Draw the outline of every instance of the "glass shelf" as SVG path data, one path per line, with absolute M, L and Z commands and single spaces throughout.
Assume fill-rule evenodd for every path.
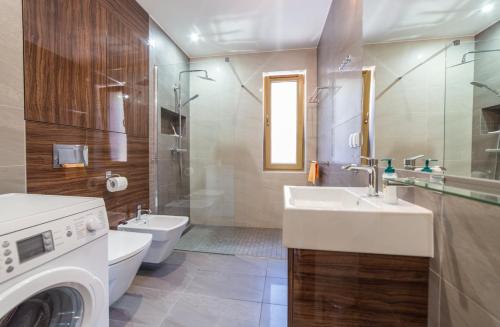
M 481 202 L 495 205 L 500 206 L 500 195 L 493 194 L 481 192 L 450 186 L 444 184 L 438 183 L 434 183 L 427 180 L 416 178 L 397 178 L 391 183 L 395 185 L 413 186 L 429 190 L 443 193 L 477 201 Z

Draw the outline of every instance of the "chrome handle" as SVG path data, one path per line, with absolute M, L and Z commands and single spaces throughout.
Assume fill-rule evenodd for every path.
M 416 160 L 420 158 L 424 157 L 424 155 L 416 155 L 416 156 L 408 158 L 405 158 L 405 160 Z

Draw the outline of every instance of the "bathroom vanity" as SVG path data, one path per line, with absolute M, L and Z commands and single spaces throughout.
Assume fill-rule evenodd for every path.
M 379 198 L 366 196 L 367 188 L 303 187 L 285 186 L 283 241 L 288 250 L 288 281 L 289 285 L 288 300 L 288 319 L 290 327 L 339 326 L 426 326 L 429 258 L 433 256 L 433 217 L 431 211 L 400 200 L 397 205 L 387 205 Z

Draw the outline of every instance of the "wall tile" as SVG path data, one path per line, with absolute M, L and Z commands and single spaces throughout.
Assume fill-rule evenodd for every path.
M 440 276 L 433 272 L 429 270 L 429 282 L 428 305 L 428 327 L 439 327 L 440 325 L 439 317 L 440 313 L 440 288 L 441 280 Z
M 440 327 L 500 327 L 500 321 L 483 309 L 473 300 L 457 290 L 457 289 L 447 282 L 443 282 L 441 286 Z
M 441 270 L 441 263 L 443 243 L 442 238 L 442 198 L 443 198 L 442 194 L 435 192 L 431 192 L 426 190 L 415 188 L 414 191 L 414 199 L 412 202 L 417 205 L 427 208 L 433 212 L 434 240 L 434 256 L 431 260 L 430 265 L 430 269 L 439 274 Z
M 0 99 L 0 110 L 5 106 L 22 109 L 24 105 L 23 82 L 23 42 L 22 19 L 22 0 L 0 0 L 0 6 L 2 9 L 2 15 L 0 15 L 0 26 L 3 26 L 0 30 L 0 76 L 2 76 L 0 83 L 0 93 L 2 96 Z
M 443 246 L 442 277 L 463 293 L 496 316 L 500 317 L 499 295 L 500 291 L 500 251 L 500 208 L 474 201 L 451 196 L 444 196 L 443 219 Z
M 26 166 L 11 166 L 9 167 L 0 167 L 0 194 L 7 193 L 26 193 Z
M 24 111 L 17 108 L 0 108 L 0 166 L 26 165 L 25 154 L 25 130 Z
M 360 131 L 361 125 L 361 118 L 354 124 L 346 123 L 361 115 L 362 107 L 362 81 L 361 72 L 363 63 L 362 38 L 362 1 L 333 1 L 323 31 L 318 47 L 318 86 L 331 87 L 320 96 L 317 112 L 318 122 L 318 157 L 320 161 L 351 162 L 357 162 L 359 158 L 359 148 L 354 150 L 349 148 L 347 135 Z M 339 67 L 343 62 L 349 55 L 352 61 L 345 70 L 340 71 Z M 356 160 L 351 160 L 354 154 Z

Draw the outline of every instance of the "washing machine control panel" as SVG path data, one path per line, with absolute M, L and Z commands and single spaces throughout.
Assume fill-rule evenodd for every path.
M 48 261 L 52 260 L 107 234 L 109 228 L 106 211 L 104 207 L 100 207 L 88 211 L 66 217 L 12 233 L 0 236 L 0 283 L 43 264 Z

